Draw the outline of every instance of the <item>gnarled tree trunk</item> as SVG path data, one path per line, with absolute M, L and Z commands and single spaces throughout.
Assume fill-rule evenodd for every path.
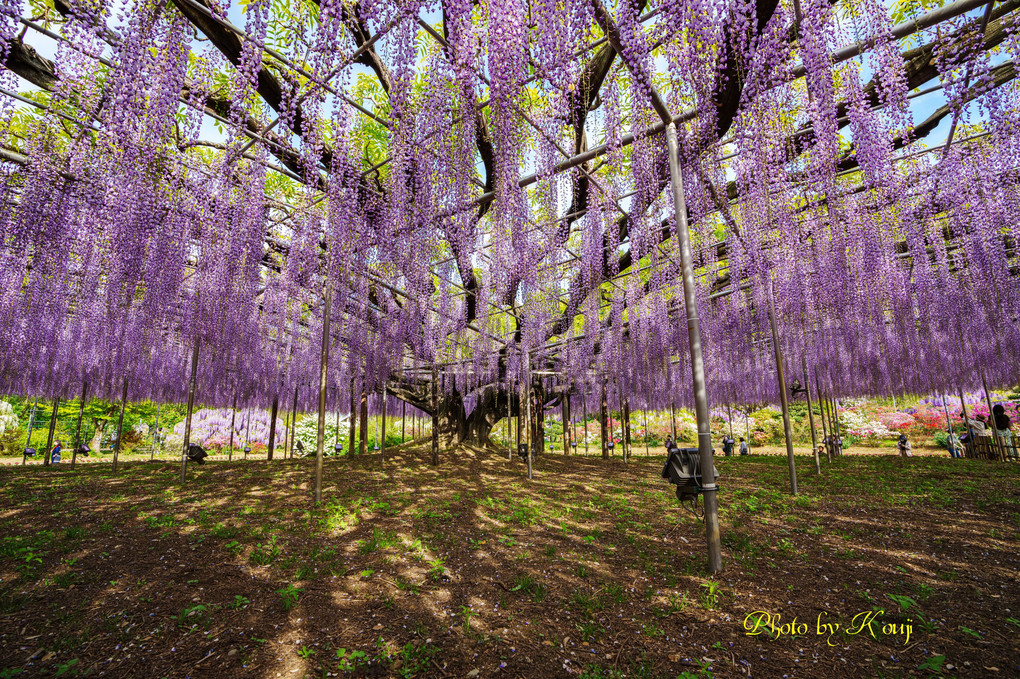
M 508 394 L 505 388 L 490 385 L 482 388 L 473 409 L 468 413 L 464 400 L 464 396 L 455 386 L 449 390 L 439 390 L 436 410 L 440 445 L 444 447 L 466 444 L 481 447 L 497 447 L 490 440 L 491 433 L 495 426 L 508 415 L 521 416 L 521 399 L 518 394 Z M 416 380 L 405 378 L 398 381 L 391 381 L 386 388 L 387 392 L 418 409 L 431 415 L 433 411 L 430 386 L 427 380 Z M 536 403 L 545 404 L 548 396 L 537 381 L 537 389 L 532 392 L 533 399 L 537 390 L 538 397 L 532 404 L 537 409 Z M 541 433 L 534 440 L 541 443 Z

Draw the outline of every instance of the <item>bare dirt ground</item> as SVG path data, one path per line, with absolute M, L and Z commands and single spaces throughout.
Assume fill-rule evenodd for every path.
M 790 496 L 783 456 L 719 457 L 725 568 L 712 577 L 704 571 L 704 525 L 682 509 L 659 474 L 663 460 L 635 447 L 631 463 L 550 454 L 537 461 L 531 483 L 520 465 L 490 451 L 445 451 L 440 467 L 427 465 L 426 448 L 408 444 L 380 463 L 379 457 L 327 459 L 323 507 L 312 509 L 312 460 L 220 462 L 189 468 L 187 485 L 178 484 L 179 467 L 169 462 L 127 462 L 115 476 L 106 465 L 4 467 L 0 478 L 0 676 L 208 677 L 661 677 L 1020 676 L 1020 589 L 1017 585 L 1020 466 L 936 457 L 849 456 L 827 463 L 819 477 L 809 456 L 798 457 L 801 495 Z

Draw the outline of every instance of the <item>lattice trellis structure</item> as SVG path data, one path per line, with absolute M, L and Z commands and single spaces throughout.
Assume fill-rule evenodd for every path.
M 74 395 L 87 380 L 91 393 L 116 396 L 126 375 L 134 398 L 185 399 L 192 348 L 199 341 L 198 400 L 210 404 L 262 404 L 298 387 L 300 407 L 311 409 L 318 382 L 325 291 L 333 296 L 327 380 L 334 408 L 346 404 L 349 391 L 381 388 L 430 411 L 433 370 L 444 394 L 503 413 L 525 375 L 525 362 L 586 394 L 608 379 L 646 406 L 690 405 L 690 366 L 664 130 L 669 120 L 677 125 L 711 401 L 735 403 L 777 399 L 773 342 L 779 342 L 791 370 L 833 394 L 936 390 L 1012 378 L 1016 370 L 1018 98 L 1014 80 L 1019 3 L 960 0 L 931 7 L 858 1 L 658 3 L 581 0 L 566 3 L 255 2 L 239 7 L 203 1 L 56 3 L 6 7 L 3 16 L 2 150 L 5 205 L 0 245 L 0 381 L 5 391 Z

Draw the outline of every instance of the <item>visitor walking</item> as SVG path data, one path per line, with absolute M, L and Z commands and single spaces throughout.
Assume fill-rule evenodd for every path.
M 749 448 L 747 443 L 743 437 L 740 437 L 739 442 L 739 453 L 742 457 L 749 454 Z
M 725 456 L 732 456 L 733 450 L 734 440 L 730 437 L 728 435 L 724 435 L 722 442 L 723 451 Z
M 52 464 L 60 463 L 61 459 L 61 452 L 62 448 L 61 443 L 59 439 L 54 442 L 54 446 L 51 452 L 50 460 Z
M 901 456 L 904 457 L 912 457 L 911 445 L 905 434 L 901 433 L 898 440 L 897 446 Z

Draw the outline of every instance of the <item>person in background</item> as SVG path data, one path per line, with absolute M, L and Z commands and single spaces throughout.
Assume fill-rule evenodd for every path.
M 972 436 L 977 436 L 984 435 L 984 423 L 974 418 L 966 418 L 962 410 L 959 415 L 967 428 L 967 432 Z
M 951 430 L 948 432 L 947 443 L 947 447 L 951 458 L 962 458 L 961 448 L 962 444 L 955 431 Z
M 986 421 L 986 417 L 982 414 L 977 414 L 974 419 L 969 421 L 970 426 L 974 429 L 975 436 L 991 436 L 990 432 L 988 429 L 988 424 Z
M 897 446 L 901 456 L 904 457 L 912 457 L 911 445 L 905 434 L 901 433 L 898 440 Z
M 668 453 L 675 445 L 670 436 L 667 436 L 667 438 L 664 445 Z
M 732 456 L 734 442 L 732 438 L 727 435 L 724 435 L 722 442 L 723 451 L 725 456 Z
M 59 439 L 54 442 L 54 446 L 51 452 L 51 456 L 50 457 L 51 463 L 60 463 L 61 459 L 61 452 L 62 448 L 61 443 Z
M 840 435 L 836 435 L 834 443 L 835 456 L 842 456 L 843 452 L 843 440 Z
M 739 454 L 742 456 L 749 454 L 749 448 L 747 443 L 743 437 L 740 437 L 739 442 Z
M 1017 451 L 1014 445 L 1011 429 L 1011 419 L 1005 412 L 1005 407 L 1001 404 L 997 404 L 993 407 L 992 414 L 992 420 L 996 433 L 1004 445 L 1006 454 L 1009 459 L 1017 459 Z

